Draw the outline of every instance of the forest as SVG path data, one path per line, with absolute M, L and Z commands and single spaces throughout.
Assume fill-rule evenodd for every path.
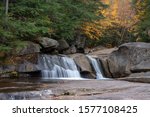
M 150 13 L 150 0 L 0 0 L 0 100 L 33 99 L 46 99 L 50 100 L 65 99 L 71 99 L 114 100 L 149 99 L 150 95 Z
M 57 40 L 62 39 L 66 40 L 71 44 L 75 41 L 77 37 L 81 36 L 86 39 L 86 46 L 93 47 L 99 45 L 111 47 L 118 46 L 126 42 L 133 42 L 137 41 L 146 42 L 150 42 L 150 13 L 149 15 L 150 7 L 150 0 L 60 0 L 1 0 L 0 3 L 0 51 L 9 51 L 14 47 L 23 45 L 22 41 L 28 40 L 32 41 L 39 37 L 44 36 L 52 38 Z

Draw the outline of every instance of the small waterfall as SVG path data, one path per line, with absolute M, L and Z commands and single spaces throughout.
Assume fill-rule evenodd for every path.
M 78 77 L 78 79 L 82 78 L 80 76 L 80 74 L 75 63 L 73 59 L 67 57 L 55 56 L 45 55 L 41 55 L 39 56 L 39 60 L 38 64 L 41 69 L 41 73 L 43 78 L 63 78 L 61 79 L 68 78 L 73 78 L 77 79 Z
M 102 70 L 101 63 L 94 58 L 92 58 L 92 57 L 87 55 L 87 56 L 91 63 L 96 73 L 96 79 L 105 79 L 103 76 L 102 71 L 101 73 Z

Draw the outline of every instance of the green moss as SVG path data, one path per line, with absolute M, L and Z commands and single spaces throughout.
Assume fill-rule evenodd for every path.
M 16 42 L 15 40 L 12 44 L 16 50 L 15 50 L 17 53 L 20 52 L 21 49 L 26 47 L 28 44 L 26 41 L 22 41 L 18 40 Z
M 19 77 L 19 73 L 16 71 L 12 71 L 6 72 L 8 71 L 4 71 L 2 72 L 1 70 L 0 75 L 8 74 L 11 78 L 18 78 Z

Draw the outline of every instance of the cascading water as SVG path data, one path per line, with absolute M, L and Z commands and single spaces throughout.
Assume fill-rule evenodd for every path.
M 92 57 L 87 55 L 87 56 L 91 63 L 96 73 L 96 79 L 106 79 L 103 75 L 101 71 L 102 71 L 102 68 L 100 63 L 94 58 L 92 58 Z
M 63 78 L 61 79 L 68 78 L 73 78 L 78 79 L 82 78 L 80 76 L 80 74 L 75 63 L 73 59 L 66 57 L 56 56 L 44 55 L 40 55 L 39 58 L 39 62 L 38 64 L 41 69 L 42 77 L 43 78 Z
M 81 78 L 79 70 L 77 68 L 76 64 L 73 59 L 65 56 L 55 56 L 57 55 L 53 56 L 44 54 L 43 55 L 39 55 L 38 62 L 38 67 L 40 68 L 42 77 L 44 79 L 54 79 L 52 78 L 57 79 L 84 79 L 82 78 Z M 107 78 L 103 77 L 101 64 L 96 59 L 91 57 L 92 56 L 87 56 L 89 60 L 90 61 L 92 66 L 95 71 L 96 75 L 96 79 L 105 79 Z

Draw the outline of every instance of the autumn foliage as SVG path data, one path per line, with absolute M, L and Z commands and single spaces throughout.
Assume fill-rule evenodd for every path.
M 84 31 L 87 36 L 92 39 L 98 44 L 110 45 L 115 46 L 125 42 L 132 41 L 133 36 L 131 31 L 133 26 L 136 21 L 137 23 L 137 18 L 135 14 L 135 10 L 132 6 L 132 1 L 130 0 L 102 0 L 105 5 L 106 3 L 107 7 L 108 8 L 102 9 L 101 8 L 102 14 L 104 17 L 104 18 L 91 23 L 87 23 L 84 27 L 85 27 Z

